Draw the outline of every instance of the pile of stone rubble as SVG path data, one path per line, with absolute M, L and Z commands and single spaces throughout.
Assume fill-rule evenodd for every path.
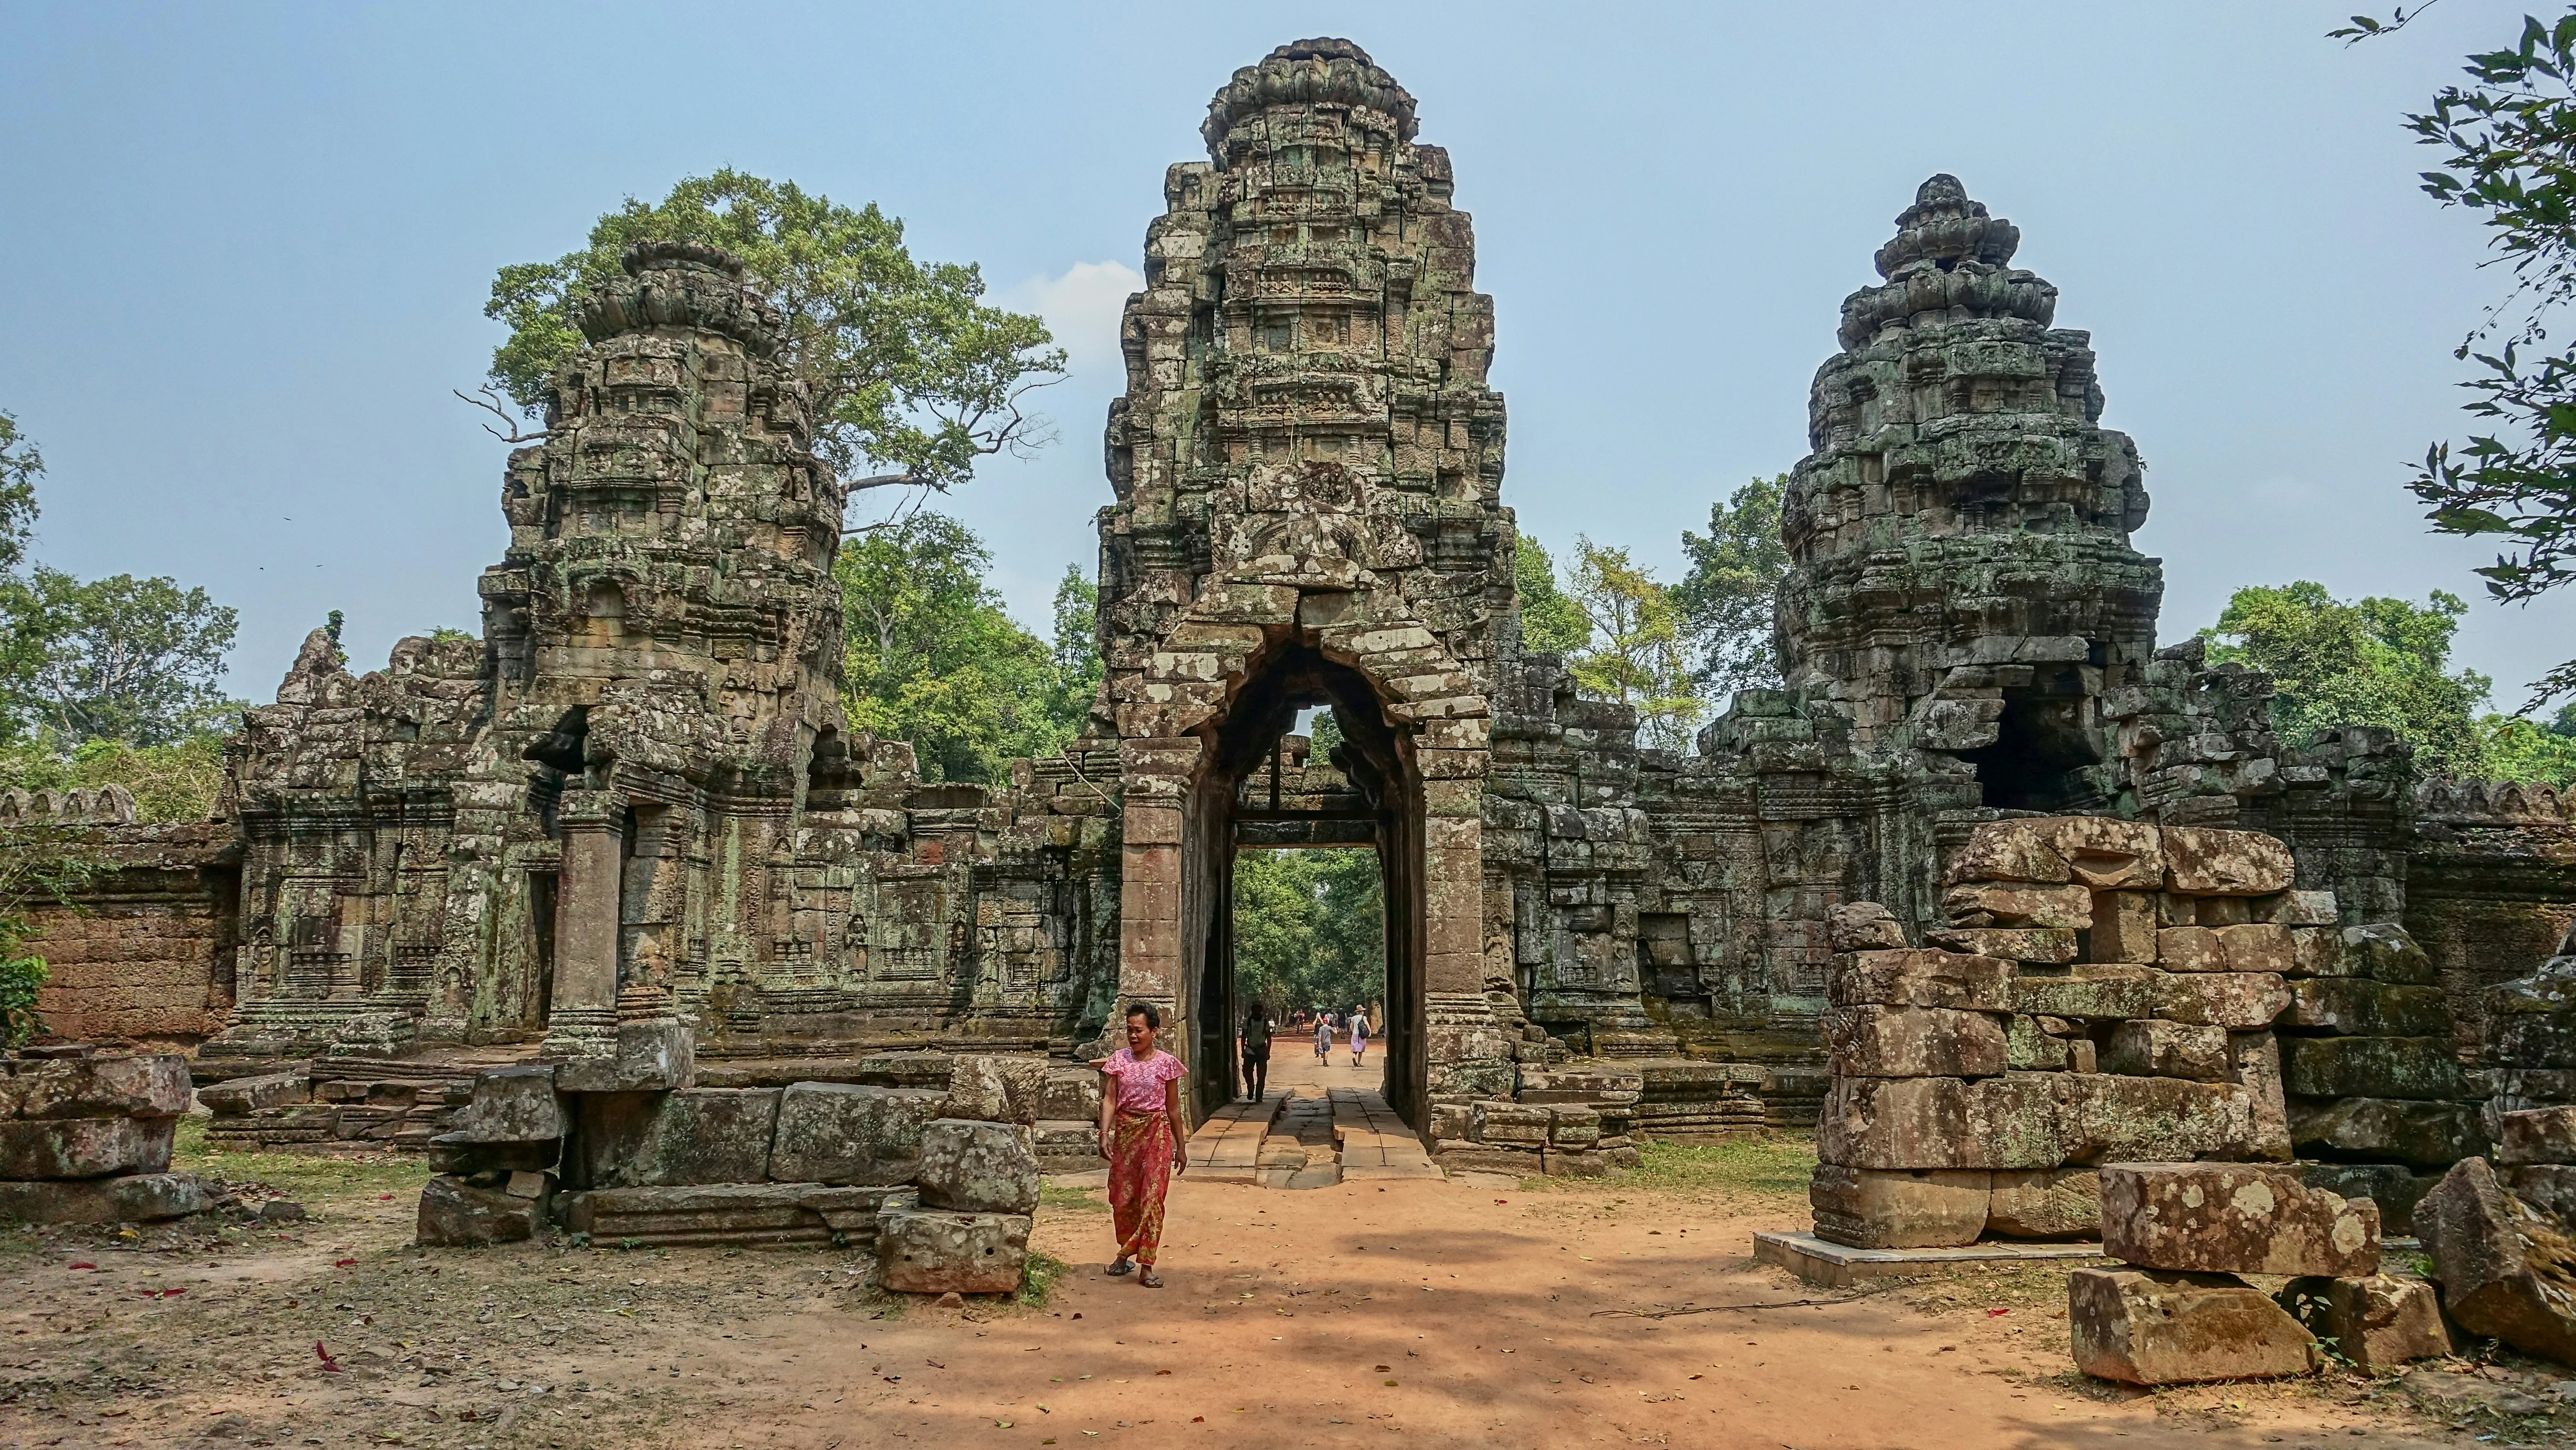
M 2320 1364 L 2327 1350 L 2372 1371 L 2450 1351 L 2431 1285 L 2380 1274 L 2382 1245 L 2377 1204 L 2307 1187 L 2280 1170 L 2246 1163 L 2109 1164 L 2100 1173 L 2104 1250 L 2127 1268 L 2077 1270 L 2069 1282 L 2069 1317 L 2075 1365 L 2095 1377 L 2147 1385 L 2304 1374 Z M 2275 1295 L 2240 1276 L 2288 1276 Z
M 185 1058 L 164 1054 L 100 1054 L 85 1045 L 37 1049 L 23 1058 L 0 1061 L 0 1218 L 33 1223 L 96 1223 L 152 1221 L 179 1217 L 207 1207 L 205 1186 L 193 1175 L 168 1172 L 178 1118 L 190 1108 L 192 1090 Z
M 709 1088 L 624 1082 L 609 1092 L 568 1087 L 565 1065 L 535 1063 L 481 1073 L 454 1129 L 431 1142 L 439 1173 L 422 1193 L 416 1237 L 424 1245 L 465 1246 L 526 1240 L 551 1226 L 598 1246 L 874 1247 L 884 1286 L 909 1292 L 999 1293 L 1019 1286 L 1042 1169 L 1073 1156 L 1063 1149 L 1041 1158 L 1041 1132 L 1097 1120 L 1099 1075 L 1086 1068 L 1006 1056 L 918 1054 L 946 1073 L 944 1087 L 816 1082 L 761 1088 Z M 888 1065 L 898 1080 L 920 1080 L 919 1062 Z

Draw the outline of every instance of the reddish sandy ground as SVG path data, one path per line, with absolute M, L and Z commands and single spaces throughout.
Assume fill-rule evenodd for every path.
M 879 1297 L 857 1253 L 627 1252 L 540 1247 L 424 1252 L 406 1244 L 421 1168 L 213 1158 L 200 1167 L 289 1186 L 320 1218 L 299 1228 L 176 1232 L 127 1241 L 15 1233 L 0 1252 L 0 1445 L 780 1446 L 1488 1446 L 2015 1447 L 2467 1444 L 2553 1440 L 2554 1375 L 2428 1371 L 2374 1386 L 2350 1377 L 2140 1393 L 2087 1382 L 2068 1373 L 2061 1274 L 1939 1280 L 1857 1298 L 1811 1290 L 1747 1257 L 1753 1230 L 1802 1224 L 1800 1144 L 1664 1155 L 1625 1181 L 1570 1187 L 1463 1181 L 1289 1191 L 1183 1180 L 1174 1189 L 1162 1291 L 1100 1275 L 1110 1231 L 1093 1193 L 1051 1188 L 1035 1243 L 1069 1265 L 1042 1305 L 976 1304 L 961 1312 Z

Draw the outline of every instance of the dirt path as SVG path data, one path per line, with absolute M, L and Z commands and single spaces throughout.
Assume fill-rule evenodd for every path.
M 1514 1446 L 1623 1445 L 1862 1447 L 2467 1444 L 2405 1407 L 2404 1395 L 2339 1379 L 2131 1395 L 2068 1375 L 2061 1279 L 1972 1279 L 1827 1304 L 1637 1317 L 1674 1308 L 1791 1302 L 1811 1292 L 1747 1257 L 1751 1231 L 1799 1222 L 1797 1149 L 1773 1147 L 1576 1190 L 1465 1182 L 1349 1184 L 1306 1192 L 1183 1180 L 1174 1189 L 1163 1291 L 1100 1277 L 1108 1219 L 1082 1190 L 1051 1189 L 1036 1246 L 1071 1264 L 1042 1307 L 984 1304 L 961 1313 L 877 1297 L 854 1253 L 418 1251 L 405 1243 L 419 1169 L 384 1166 L 299 1192 L 322 1217 L 308 1226 L 109 1243 L 17 1234 L 0 1260 L 0 1445 L 293 1445 L 854 1447 L 904 1445 Z

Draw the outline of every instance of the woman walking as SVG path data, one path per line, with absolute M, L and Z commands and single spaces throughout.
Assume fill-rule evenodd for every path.
M 1118 1255 L 1105 1271 L 1120 1277 L 1141 1268 L 1140 1285 L 1150 1288 L 1163 1287 L 1155 1266 L 1171 1173 L 1187 1169 L 1187 1131 L 1182 1114 L 1180 1085 L 1187 1071 L 1177 1058 L 1155 1047 L 1160 1012 L 1150 1003 L 1136 1002 L 1129 1005 L 1125 1021 L 1127 1044 L 1099 1065 L 1107 1079 L 1100 1121 L 1101 1152 L 1110 1162 L 1109 1196 L 1118 1243 Z
M 1355 1069 L 1361 1066 L 1368 1043 L 1369 1025 L 1366 1009 L 1355 1009 L 1351 1016 L 1350 1037 L 1352 1048 L 1352 1065 Z

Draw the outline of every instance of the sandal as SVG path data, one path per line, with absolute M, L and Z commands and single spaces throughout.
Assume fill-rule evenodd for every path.
M 1122 1255 L 1108 1265 L 1105 1271 L 1108 1276 L 1125 1276 L 1133 1271 L 1133 1265 L 1127 1256 Z
M 1141 1286 L 1150 1289 L 1158 1289 L 1163 1287 L 1163 1281 L 1153 1267 L 1149 1265 L 1143 1268 L 1139 1281 Z

